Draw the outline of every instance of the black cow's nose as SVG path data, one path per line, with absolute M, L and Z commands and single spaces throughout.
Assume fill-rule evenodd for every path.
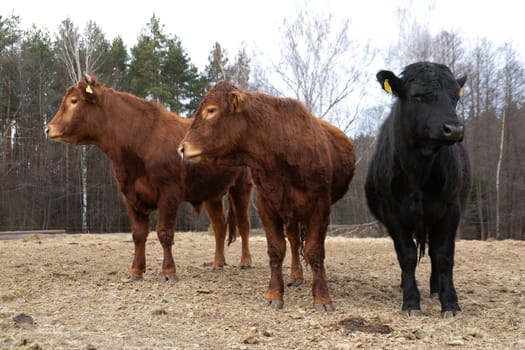
M 457 125 L 445 124 L 443 126 L 443 135 L 447 140 L 456 141 L 460 141 L 463 139 L 464 131 L 464 126 L 460 124 Z

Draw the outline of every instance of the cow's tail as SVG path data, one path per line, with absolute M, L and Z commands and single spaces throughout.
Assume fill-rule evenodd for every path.
M 228 246 L 233 242 L 236 240 L 238 231 L 237 232 L 236 223 L 236 216 L 235 209 L 233 204 L 233 200 L 230 193 L 228 193 L 228 209 L 226 221 L 226 225 L 228 232 L 228 240 L 227 244 Z
M 302 222 L 300 222 L 296 225 L 298 225 L 298 229 L 300 241 L 300 250 L 299 252 L 301 257 L 302 257 L 306 264 L 306 266 L 308 266 L 308 262 L 304 254 L 304 247 L 306 235 L 306 224 Z

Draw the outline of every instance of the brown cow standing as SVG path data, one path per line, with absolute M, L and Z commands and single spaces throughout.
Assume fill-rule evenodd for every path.
M 221 268 L 225 265 L 224 249 L 226 230 L 226 223 L 223 211 L 223 196 L 228 192 L 230 200 L 230 208 L 236 215 L 235 221 L 242 239 L 241 267 L 249 267 L 251 263 L 248 238 L 250 226 L 248 211 L 253 186 L 250 171 L 245 167 L 218 167 L 212 164 L 191 165 L 183 163 L 177 151 L 179 143 L 188 129 L 191 121 L 168 111 L 156 103 L 139 98 L 130 94 L 107 88 L 92 77 L 87 77 L 68 89 L 57 112 L 44 130 L 49 139 L 79 145 L 91 144 L 100 148 L 110 159 L 130 220 L 135 248 L 134 258 L 129 274 L 131 279 L 140 279 L 146 270 L 145 245 L 149 230 L 149 214 L 158 208 L 157 234 L 164 251 L 162 274 L 166 280 L 176 280 L 176 268 L 172 254 L 173 237 L 178 209 L 182 201 L 188 201 L 198 210 L 203 202 L 213 227 L 216 244 L 213 268 Z
M 219 164 L 232 166 L 249 165 L 258 191 L 257 202 L 259 213 L 266 232 L 271 273 L 269 285 L 265 298 L 269 306 L 280 309 L 283 305 L 284 285 L 282 267 L 286 249 L 284 228 L 297 239 L 291 241 L 292 252 L 300 239 L 298 227 L 304 228 L 304 254 L 313 274 L 312 290 L 315 309 L 330 311 L 334 310 L 328 289 L 324 264 L 325 251 L 324 244 L 332 199 L 334 177 L 329 138 L 322 123 L 316 118 L 297 100 L 273 97 L 268 95 L 242 91 L 227 81 L 219 81 L 203 98 L 192 124 L 179 149 L 185 160 L 196 163 L 202 158 L 215 159 Z M 341 170 L 350 178 L 354 166 Z

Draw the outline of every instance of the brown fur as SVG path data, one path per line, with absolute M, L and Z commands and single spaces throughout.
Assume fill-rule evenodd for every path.
M 324 241 L 329 220 L 330 206 L 334 199 L 338 199 L 345 193 L 353 173 L 354 164 L 352 144 L 348 141 L 345 146 L 340 146 L 331 130 L 326 123 L 316 118 L 297 100 L 242 91 L 226 81 L 219 81 L 203 98 L 189 132 L 185 137 L 179 150 L 189 161 L 207 158 L 221 164 L 233 166 L 248 165 L 251 169 L 258 192 L 257 202 L 260 216 L 266 231 L 271 272 L 269 287 L 265 297 L 270 306 L 278 308 L 283 306 L 284 283 L 282 272 L 282 265 L 286 249 L 284 228 L 291 242 L 292 250 L 297 249 L 300 240 L 298 226 L 304 227 L 305 233 L 304 249 L 305 257 L 312 269 L 313 279 L 312 293 L 316 308 L 329 311 L 333 309 L 327 286 L 324 264 Z M 336 150 L 345 149 L 345 168 L 336 166 L 331 154 L 337 155 Z
M 177 151 L 178 144 L 188 129 L 191 121 L 168 111 L 160 105 L 126 93 L 107 88 L 90 76 L 68 89 L 56 114 L 45 129 L 49 139 L 75 144 L 92 144 L 100 148 L 111 161 L 119 188 L 130 219 L 135 247 L 134 259 L 129 274 L 131 278 L 140 278 L 145 270 L 145 244 L 149 230 L 149 213 L 158 208 L 157 234 L 164 251 L 162 270 L 164 276 L 169 279 L 175 279 L 176 269 L 172 254 L 173 237 L 178 209 L 182 201 L 188 201 L 198 210 L 203 202 L 215 233 L 216 247 L 213 266 L 220 269 L 225 264 L 224 251 L 226 228 L 222 198 L 228 192 L 234 205 L 228 207 L 237 214 L 236 221 L 242 240 L 242 250 L 241 267 L 248 267 L 251 263 L 248 240 L 250 226 L 248 213 L 252 187 L 251 175 L 247 167 L 221 167 L 208 163 L 193 165 L 183 163 Z

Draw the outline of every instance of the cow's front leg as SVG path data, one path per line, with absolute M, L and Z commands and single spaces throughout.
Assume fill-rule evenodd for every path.
M 431 260 L 432 267 L 431 284 L 431 292 L 437 292 L 441 303 L 442 311 L 442 317 L 446 318 L 459 315 L 461 310 L 459 305 L 456 291 L 454 286 L 453 279 L 454 254 L 455 248 L 455 236 L 459 220 L 459 209 L 452 208 L 450 214 L 445 216 L 444 220 L 433 227 L 430 235 L 429 248 L 429 253 Z
M 204 202 L 204 206 L 209 218 L 214 232 L 215 244 L 215 251 L 213 263 L 213 269 L 222 269 L 226 264 L 224 246 L 225 248 L 226 226 L 226 222 L 223 209 L 222 195 Z
M 176 220 L 178 208 L 180 204 L 180 200 L 176 200 L 173 198 L 161 198 L 158 202 L 158 210 L 157 233 L 159 241 L 163 249 L 162 275 L 164 280 L 169 281 L 177 281 L 176 270 L 176 266 L 173 259 L 172 250 L 175 226 L 176 226 Z M 164 193 L 172 193 L 168 190 L 165 190 Z
M 129 279 L 133 281 L 142 279 L 144 273 L 146 268 L 145 246 L 149 230 L 149 215 L 136 210 L 125 200 L 124 202 L 126 206 L 132 230 L 132 236 L 134 244 L 134 256 L 132 264 L 128 274 Z
M 330 205 L 329 201 L 321 198 L 306 226 L 305 253 L 306 258 L 312 270 L 312 291 L 315 310 L 332 312 L 335 308 L 330 297 L 329 292 L 324 264 L 325 254 L 325 244 L 326 233 L 329 221 Z
M 421 314 L 420 301 L 420 294 L 416 282 L 415 273 L 417 262 L 417 248 L 412 238 L 404 230 L 387 228 L 393 240 L 398 260 L 401 270 L 401 284 L 403 296 L 402 312 L 408 316 L 418 316 Z
M 412 228 L 403 226 L 399 221 L 397 213 L 393 212 L 389 206 L 378 209 L 377 212 L 385 214 L 381 219 L 388 231 L 393 241 L 397 257 L 401 270 L 401 285 L 403 296 L 402 313 L 408 316 L 418 316 L 421 314 L 420 301 L 420 294 L 416 282 L 415 273 L 417 262 L 417 250 L 416 245 L 412 237 Z
M 284 283 L 282 271 L 282 266 L 286 251 L 286 242 L 283 229 L 283 222 L 277 214 L 269 209 L 264 200 L 259 194 L 258 203 L 259 214 L 266 233 L 267 243 L 267 250 L 269 258 L 269 263 L 271 271 L 271 275 L 268 289 L 265 296 L 266 305 L 276 309 L 281 309 L 284 305 Z

